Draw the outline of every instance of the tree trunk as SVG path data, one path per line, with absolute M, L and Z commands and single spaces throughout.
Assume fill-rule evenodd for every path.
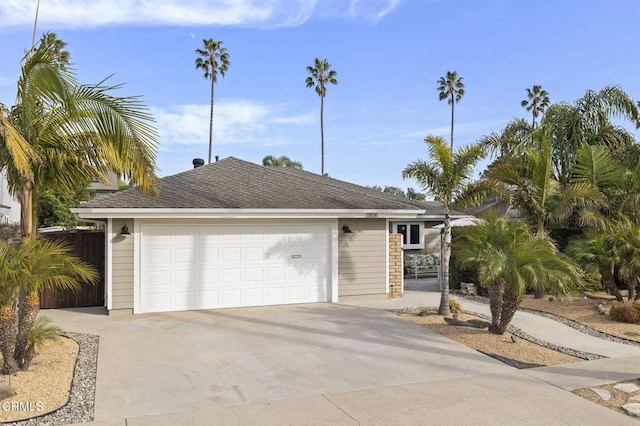
M 324 137 L 323 118 L 324 96 L 325 95 L 321 95 L 321 107 L 320 116 L 321 138 L 321 173 L 324 177 L 325 172 L 324 163 L 325 165 L 324 150 Z
M 451 100 L 451 106 L 452 104 L 451 112 L 451 127 L 450 144 L 452 151 L 453 149 L 453 144 L 454 124 L 454 108 L 455 102 L 454 98 L 454 94 L 452 91 Z
M 610 294 L 613 294 L 616 298 L 617 301 L 622 302 L 624 301 L 623 297 L 616 285 L 614 277 L 615 269 L 615 263 L 611 262 L 608 269 L 605 268 L 601 273 L 601 281 L 605 287 L 606 291 Z
M 441 277 L 442 281 L 441 298 L 438 314 L 446 316 L 450 314 L 449 299 L 449 267 L 451 251 L 451 233 L 450 214 L 446 206 L 446 210 L 443 231 L 443 238 L 441 242 L 441 251 L 442 255 L 441 264 Z
M 503 299 L 505 284 L 504 280 L 500 279 L 493 284 L 488 286 L 487 289 L 489 297 L 489 301 L 491 314 L 491 324 L 488 330 L 492 333 L 497 333 L 502 313 Z
M 628 295 L 628 300 L 631 301 L 636 299 L 637 293 L 638 276 L 634 275 L 627 283 Z
M 211 78 L 211 97 L 210 102 L 211 106 L 210 111 L 210 128 L 209 141 L 208 160 L 208 164 L 212 163 L 211 162 L 212 156 L 212 145 L 213 123 L 214 101 L 214 92 L 215 82 L 213 78 Z
M 544 298 L 545 294 L 545 290 L 544 287 L 540 286 L 539 286 L 534 289 L 534 296 L 536 299 L 540 299 Z
M 3 366 L 0 372 L 2 374 L 12 374 L 19 370 L 14 356 L 17 334 L 17 315 L 14 311 L 11 306 L 4 306 L 0 308 L 0 351 L 3 357 Z
M 517 291 L 508 285 L 504 292 L 503 301 L 502 311 L 499 326 L 496 334 L 504 334 L 507 328 L 513 317 L 516 312 L 521 300 L 519 295 Z
M 33 234 L 33 200 L 33 182 L 27 180 L 23 182 L 21 190 L 19 194 L 19 199 L 21 207 L 21 215 L 20 226 L 23 239 L 30 239 Z
M 28 349 L 27 334 L 32 328 L 40 308 L 38 292 L 30 292 L 23 301 L 19 314 L 18 322 L 17 337 L 14 357 L 17 362 L 19 368 L 24 370 L 29 367 L 24 365 Z

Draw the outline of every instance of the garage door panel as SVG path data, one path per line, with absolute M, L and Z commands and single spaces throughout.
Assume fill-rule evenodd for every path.
M 205 265 L 211 263 L 217 263 L 219 260 L 219 251 L 217 247 L 205 247 L 201 248 L 199 247 L 196 251 L 195 259 L 198 264 L 203 264 Z
M 182 308 L 188 308 L 194 306 L 196 301 L 195 296 L 193 291 L 186 292 L 176 291 L 173 294 L 173 302 L 175 307 Z
M 222 306 L 236 306 L 242 304 L 242 289 L 224 289 L 220 291 L 221 299 L 220 301 Z
M 328 299 L 330 234 L 328 225 L 283 226 L 279 225 L 248 225 L 239 226 L 217 225 L 192 225 L 194 226 L 142 225 L 142 281 L 141 286 L 142 308 L 143 312 L 214 308 L 324 301 Z

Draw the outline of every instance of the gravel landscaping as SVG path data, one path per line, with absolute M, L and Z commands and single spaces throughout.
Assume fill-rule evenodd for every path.
M 70 393 L 68 402 L 59 409 L 44 415 L 20 421 L 2 424 L 13 426 L 57 425 L 88 422 L 92 421 L 94 416 L 94 403 L 97 369 L 99 336 L 77 333 L 65 333 L 64 335 L 74 340 L 79 346 Z

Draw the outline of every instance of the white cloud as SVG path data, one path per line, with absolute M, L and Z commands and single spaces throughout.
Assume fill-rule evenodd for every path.
M 294 116 L 282 114 L 283 107 L 268 105 L 252 101 L 242 100 L 223 100 L 216 103 L 214 107 L 214 144 L 222 145 L 243 144 L 275 145 L 294 142 L 288 139 L 292 129 L 297 127 L 315 123 L 312 117 L 313 112 Z M 208 144 L 210 105 L 178 105 L 169 109 L 161 108 L 153 108 L 162 145 L 167 149 L 167 145 L 186 144 Z
M 396 8 L 402 0 L 90 0 L 48 0 L 40 2 L 39 23 L 44 27 L 58 28 L 63 27 L 91 27 L 107 25 L 135 24 L 200 25 L 227 25 L 261 27 L 288 27 L 301 25 L 313 17 L 336 18 L 354 17 L 374 21 L 379 20 Z M 3 0 L 0 4 L 0 27 L 21 26 L 32 26 L 35 14 L 36 1 L 16 0 Z

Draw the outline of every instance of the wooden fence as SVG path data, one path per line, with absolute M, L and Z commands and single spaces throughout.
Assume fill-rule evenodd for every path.
M 80 291 L 75 292 L 68 290 L 46 290 L 41 293 L 40 298 L 40 306 L 42 309 L 53 308 L 65 308 L 99 306 L 104 306 L 105 281 L 104 277 L 105 255 L 105 238 L 103 232 L 55 232 L 53 233 L 43 233 L 42 236 L 55 241 L 62 241 L 72 248 L 72 253 L 84 261 L 92 265 L 99 272 L 99 281 L 94 285 L 86 283 L 82 283 Z

